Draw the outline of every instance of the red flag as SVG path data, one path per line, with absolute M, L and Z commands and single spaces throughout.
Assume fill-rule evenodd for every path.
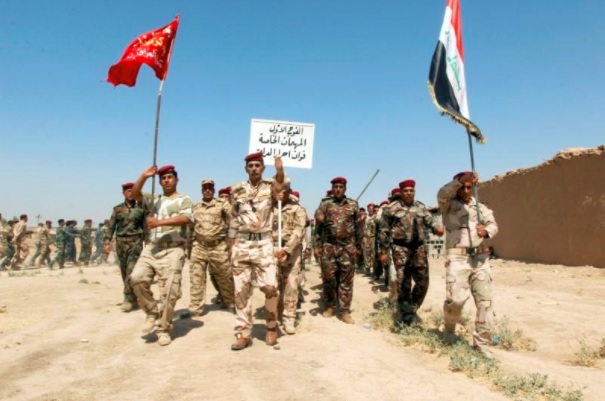
M 155 72 L 156 77 L 161 80 L 165 79 L 169 66 L 171 50 L 176 36 L 180 18 L 177 15 L 172 22 L 161 28 L 141 35 L 129 44 L 119 62 L 109 68 L 107 81 L 115 86 L 122 84 L 130 87 L 135 86 L 139 70 L 142 64 L 146 64 L 152 68 Z

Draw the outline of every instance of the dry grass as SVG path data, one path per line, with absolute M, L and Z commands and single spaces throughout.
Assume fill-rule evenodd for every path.
M 605 346 L 605 339 L 602 340 L 602 345 L 600 349 L 593 348 L 588 346 L 584 340 L 581 340 L 579 344 L 580 348 L 572 357 L 570 361 L 572 365 L 577 366 L 589 367 L 593 367 L 597 366 L 602 356 Z
M 492 335 L 492 341 L 495 346 L 510 351 L 536 351 L 536 341 L 524 335 L 521 329 L 516 329 L 514 330 L 509 327 L 509 319 L 505 316 L 495 325 Z
M 556 383 L 549 381 L 547 375 L 532 373 L 525 375 L 508 375 L 501 370 L 499 361 L 488 358 L 473 348 L 464 338 L 473 331 L 470 315 L 466 313 L 461 321 L 458 338 L 452 346 L 445 343 L 443 334 L 439 329 L 443 324 L 443 314 L 439 311 L 430 311 L 424 321 L 410 326 L 393 324 L 396 308 L 384 299 L 378 305 L 378 310 L 370 315 L 370 321 L 374 328 L 385 331 L 394 331 L 403 346 L 414 348 L 432 354 L 449 357 L 449 370 L 462 373 L 471 378 L 486 380 L 496 389 L 514 400 L 559 401 L 583 401 L 583 395 L 580 389 L 564 389 Z M 498 338 L 498 347 L 511 351 L 522 350 L 535 350 L 536 345 L 535 341 L 524 336 L 520 329 L 515 330 L 509 329 L 509 321 L 505 316 L 494 330 L 494 337 Z M 605 354 L 605 337 L 600 350 L 595 352 Z

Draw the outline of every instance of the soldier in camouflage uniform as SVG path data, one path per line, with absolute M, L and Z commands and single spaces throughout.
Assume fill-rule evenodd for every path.
M 34 232 L 34 244 L 36 248 L 36 251 L 30 260 L 29 264 L 30 266 L 34 266 L 35 265 L 35 261 L 41 254 L 41 250 L 40 235 L 41 231 L 45 228 L 44 222 L 40 222 L 39 221 L 38 226 Z
M 380 234 L 381 263 L 387 263 L 387 253 L 390 249 L 395 269 L 395 276 L 391 278 L 395 281 L 396 297 L 399 310 L 398 322 L 408 325 L 411 324 L 428 291 L 429 283 L 429 269 L 428 260 L 424 243 L 428 236 L 427 230 L 431 230 L 435 234 L 439 236 L 443 235 L 443 228 L 434 225 L 432 215 L 423 203 L 415 200 L 415 180 L 406 180 L 398 184 L 403 198 L 393 201 L 383 213 Z
M 124 201 L 113 208 L 112 214 L 103 237 L 104 248 L 104 252 L 110 253 L 112 239 L 115 233 L 116 241 L 116 249 L 123 285 L 123 293 L 124 298 L 121 306 L 121 310 L 128 313 L 137 307 L 136 296 L 131 285 L 130 276 L 143 248 L 144 242 L 145 220 L 147 214 L 147 210 L 144 203 L 138 202 L 133 198 L 132 191 L 134 183 L 126 183 L 122 185 L 122 193 L 124 197 Z
M 76 227 L 78 222 L 74 220 L 70 220 L 66 222 L 64 231 L 65 245 L 65 256 L 64 258 L 66 262 L 72 262 L 76 266 L 81 266 L 77 260 L 76 255 L 76 251 L 75 238 L 79 236 L 79 231 Z
M 84 263 L 85 266 L 88 266 L 91 258 L 92 248 L 92 219 L 87 219 L 83 222 L 85 223 L 80 232 L 80 241 L 81 245 L 80 254 L 78 260 Z
M 229 224 L 230 205 L 228 201 L 214 198 L 215 186 L 214 181 L 210 179 L 204 179 L 201 184 L 202 196 L 202 201 L 197 203 L 193 207 L 194 224 L 193 228 L 194 240 L 191 254 L 190 271 L 190 302 L 189 309 L 194 315 L 201 316 L 205 305 L 207 270 L 211 278 L 218 288 L 218 293 L 225 308 L 232 309 L 234 304 L 234 292 L 233 275 L 230 268 L 228 246 L 226 238 Z
M 145 200 L 142 190 L 147 179 L 157 174 L 162 188 L 163 194 L 152 199 L 147 197 L 152 203 L 153 216 L 147 217 L 146 224 L 149 231 L 149 243 L 143 249 L 130 276 L 132 287 L 137 297 L 138 303 L 147 316 L 143 329 L 143 333 L 151 333 L 157 326 L 158 344 L 162 346 L 169 345 L 172 340 L 171 336 L 173 315 L 176 302 L 181 296 L 181 287 L 182 271 L 185 263 L 188 238 L 187 231 L 189 225 L 193 223 L 192 202 L 190 197 L 177 192 L 178 178 L 177 171 L 173 165 L 167 165 L 160 168 L 153 166 L 144 170 L 132 188 L 132 198 L 140 203 Z M 159 302 L 155 300 L 151 288 L 152 282 L 156 276 L 160 292 L 160 298 Z
M 367 276 L 370 276 L 375 269 L 376 257 L 376 225 L 375 204 L 370 202 L 367 206 L 367 211 L 368 215 L 363 228 L 363 236 L 362 249 L 364 256 L 363 258 L 364 262 L 364 271 Z
M 6 253 L 6 248 L 5 239 L 8 232 L 12 230 L 10 226 L 6 220 L 2 218 L 2 214 L 0 212 L 0 262 L 5 257 Z
M 295 324 L 301 271 L 302 247 L 307 219 L 307 214 L 304 208 L 296 202 L 290 200 L 291 190 L 289 184 L 284 184 L 283 189 L 277 196 L 277 200 L 282 202 L 281 218 L 282 228 L 280 245 L 278 235 L 278 223 L 279 209 L 277 201 L 274 205 L 273 236 L 276 252 L 279 287 L 279 299 L 278 310 L 282 311 L 282 320 L 284 331 L 288 334 L 295 334 Z
M 52 227 L 52 221 L 47 220 L 45 226 L 41 232 L 39 233 L 41 254 L 38 262 L 37 267 L 41 267 L 44 263 L 45 265 L 50 268 L 51 261 L 50 256 L 50 248 L 51 240 L 50 231 Z
M 469 172 L 461 172 L 454 176 L 453 180 L 438 190 L 437 199 L 447 233 L 446 238 L 446 299 L 444 303 L 444 313 L 446 342 L 455 341 L 455 329 L 460 317 L 465 303 L 472 294 L 476 307 L 475 329 L 473 333 L 473 346 L 489 358 L 493 356 L 486 347 L 490 343 L 494 320 L 492 285 L 492 275 L 487 250 L 482 244 L 483 240 L 497 234 L 498 228 L 492 211 L 473 197 L 473 188 L 479 181 L 478 174 Z
M 231 346 L 232 351 L 241 350 L 251 345 L 253 280 L 255 279 L 265 296 L 266 335 L 265 339 L 266 345 L 275 345 L 277 341 L 277 308 L 278 302 L 277 269 L 272 236 L 273 214 L 273 203 L 277 194 L 281 192 L 286 179 L 281 158 L 275 157 L 276 176 L 272 179 L 262 179 L 265 168 L 263 157 L 261 152 L 250 154 L 245 157 L 245 170 L 248 175 L 248 180 L 232 186 L 231 195 L 231 218 L 228 234 L 232 267 L 234 278 L 236 315 L 235 332 L 236 340 Z
M 56 230 L 55 238 L 56 252 L 57 252 L 54 259 L 51 263 L 50 267 L 52 268 L 56 262 L 58 264 L 60 269 L 64 269 L 65 255 L 65 241 L 66 237 L 65 230 L 65 219 L 58 219 L 58 226 Z
M 103 230 L 104 224 L 105 223 L 99 223 L 97 228 L 95 232 L 95 251 L 90 260 L 91 263 L 97 263 L 97 259 L 99 259 L 103 254 L 103 235 L 105 230 Z
M 0 265 L 0 270 L 7 270 L 7 266 L 9 266 L 16 252 L 15 248 L 12 241 L 14 235 L 13 230 L 14 225 L 18 222 L 15 220 L 11 220 L 7 222 L 7 227 L 3 229 L 3 241 L 5 252 L 5 256 Z
M 334 315 L 335 307 L 339 306 L 341 314 L 340 318 L 344 322 L 350 324 L 354 323 L 351 313 L 354 277 L 357 257 L 361 252 L 362 228 L 358 219 L 359 215 L 359 208 L 356 201 L 345 196 L 347 180 L 342 177 L 337 177 L 331 180 L 333 194 L 332 198 L 323 201 L 315 214 L 317 223 L 322 226 L 321 255 L 323 290 L 323 296 L 326 307 L 322 314 L 326 318 Z
M 26 241 L 27 227 L 28 217 L 26 214 L 22 214 L 19 221 L 13 226 L 13 237 L 11 241 L 15 248 L 15 254 L 11 262 L 11 269 L 17 270 L 21 268 L 23 263 L 27 257 L 29 253 L 29 247 Z

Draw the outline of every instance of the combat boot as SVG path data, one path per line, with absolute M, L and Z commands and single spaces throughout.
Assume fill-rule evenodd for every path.
M 130 312 L 136 308 L 134 307 L 136 307 L 134 303 L 130 301 L 124 301 L 121 306 L 120 309 L 124 312 Z
M 355 323 L 353 319 L 350 314 L 351 313 L 346 312 L 344 313 L 343 313 L 340 319 L 345 323 L 349 324 L 353 324 Z
M 296 333 L 296 330 L 294 322 L 288 321 L 287 320 L 284 324 L 284 330 L 288 335 L 292 335 Z
M 245 337 L 240 334 L 236 336 L 236 340 L 235 341 L 231 346 L 231 350 L 238 351 L 238 350 L 242 350 L 250 346 L 252 346 L 252 339 L 249 337 Z
M 144 325 L 142 329 L 143 334 L 148 334 L 154 331 L 156 327 L 156 323 L 158 316 L 159 315 L 153 314 L 148 314 L 145 321 Z
M 277 344 L 277 340 L 278 336 L 277 332 L 277 328 L 275 328 L 271 329 L 267 328 L 266 336 L 265 341 L 266 339 L 266 344 L 270 346 Z
M 322 314 L 323 317 L 328 318 L 332 317 L 334 315 L 334 311 L 333 307 L 330 306 L 325 309 Z
M 158 344 L 161 346 L 166 346 L 170 344 L 171 342 L 171 337 L 169 333 L 165 332 L 160 332 L 162 333 L 158 333 Z

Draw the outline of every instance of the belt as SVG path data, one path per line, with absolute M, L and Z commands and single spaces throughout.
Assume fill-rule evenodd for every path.
M 152 247 L 158 248 L 167 249 L 171 248 L 184 247 L 186 243 L 182 241 L 163 241 L 165 242 L 151 243 Z
M 271 233 L 269 232 L 258 233 L 242 232 L 237 232 L 236 234 L 236 238 L 252 241 L 258 241 L 268 239 L 272 238 L 271 237 Z
M 122 240 L 126 241 L 131 240 L 138 240 L 143 238 L 143 234 L 136 234 L 134 235 L 124 236 L 120 236 L 116 237 L 116 240 Z
M 222 243 L 225 243 L 225 239 L 224 238 L 208 241 L 203 240 L 199 239 L 196 238 L 197 243 L 205 247 L 214 247 Z
M 410 242 L 403 240 L 405 239 L 393 239 L 391 244 L 404 247 L 414 248 L 419 246 L 422 245 L 422 242 L 416 240 L 408 241 Z
M 446 249 L 446 254 L 449 255 L 453 255 L 472 256 L 477 254 L 481 254 L 486 252 L 485 247 L 482 245 L 477 247 L 461 248 L 450 248 Z

